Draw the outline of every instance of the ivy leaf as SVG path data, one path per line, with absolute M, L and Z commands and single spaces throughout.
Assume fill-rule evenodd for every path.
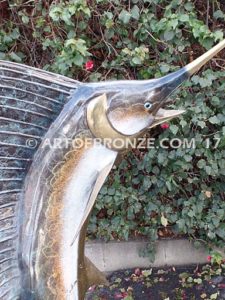
M 182 127 L 182 128 L 186 126 L 187 124 L 187 123 L 183 118 L 180 122 L 180 124 Z
M 120 13 L 119 16 L 119 20 L 121 20 L 124 24 L 128 24 L 130 20 L 131 16 L 131 15 L 132 14 L 127 11 L 123 9 Z
M 20 37 L 20 33 L 18 29 L 19 28 L 14 28 L 11 34 L 9 35 L 14 39 L 18 39 Z
M 222 31 L 218 30 L 214 32 L 214 36 L 216 41 L 219 41 L 223 39 L 223 35 L 224 36 Z
M 131 14 L 134 19 L 138 20 L 140 16 L 140 10 L 138 6 L 136 5 L 135 4 L 131 10 Z
M 203 121 L 199 121 L 197 122 L 198 126 L 199 126 L 203 129 L 204 127 L 205 129 L 206 123 Z
M 191 81 L 197 85 L 199 83 L 200 77 L 198 75 L 194 75 L 191 79 Z
M 158 163 L 161 164 L 165 161 L 166 158 L 164 153 L 163 152 L 159 152 L 158 155 Z
M 184 155 L 184 157 L 185 161 L 189 162 L 192 161 L 192 156 L 190 155 L 186 155 L 188 154 Z
M 12 60 L 17 62 L 21 62 L 22 61 L 20 57 L 14 52 L 11 52 L 9 55 Z
M 28 24 L 29 22 L 29 18 L 25 15 L 23 13 L 22 17 L 22 21 L 24 24 Z
M 136 65 L 140 65 L 142 62 L 140 58 L 138 57 L 134 57 L 133 59 L 132 57 L 132 62 Z
M 185 223 L 186 224 L 184 219 L 181 219 L 177 221 L 176 224 L 177 224 L 179 229 L 182 231 L 184 231 L 185 227 Z
M 82 55 L 78 53 L 77 53 L 74 58 L 73 61 L 74 64 L 78 66 L 82 66 L 83 62 L 84 64 L 84 59 Z
M 211 175 L 212 168 L 210 166 L 206 166 L 205 169 L 206 173 L 209 175 Z
M 220 19 L 224 19 L 225 17 L 224 13 L 220 10 L 218 10 L 214 12 L 213 16 L 216 20 Z
M 170 69 L 170 66 L 166 64 L 162 64 L 160 67 L 161 72 L 164 73 L 168 73 Z
M 170 125 L 170 131 L 175 135 L 176 135 L 179 129 L 178 126 L 174 125 Z
M 52 19 L 54 21 L 59 21 L 62 11 L 62 8 L 60 7 L 54 6 L 56 7 L 52 7 L 50 10 L 49 15 Z
M 194 7 L 192 3 L 191 2 L 187 2 L 187 4 L 186 2 L 184 6 L 187 11 L 192 11 Z
M 220 104 L 220 99 L 218 97 L 214 96 L 213 96 L 211 100 L 212 104 L 215 106 L 219 106 Z
M 204 38 L 206 39 L 202 40 L 202 44 L 207 50 L 211 49 L 214 43 L 214 42 L 213 38 Z
M 164 32 L 164 39 L 167 41 L 169 41 L 173 39 L 175 35 L 174 31 L 168 31 Z
M 220 120 L 216 117 L 218 116 L 214 116 L 209 118 L 209 122 L 212 124 L 219 124 L 220 122 Z
M 205 160 L 201 159 L 200 159 L 197 164 L 198 168 L 202 169 L 203 168 L 207 165 L 206 164 Z
M 195 216 L 195 212 L 192 210 L 191 209 L 188 213 L 188 216 L 192 218 Z
M 169 26 L 173 28 L 173 29 L 177 29 L 176 28 L 178 24 L 178 19 L 173 19 L 169 21 Z
M 113 196 L 115 193 L 115 188 L 109 188 L 108 191 L 108 195 Z
M 179 20 L 182 22 L 186 22 L 189 21 L 189 15 L 187 14 L 182 14 L 179 16 Z
M 6 55 L 4 54 L 6 53 L 0 52 L 0 59 L 4 60 Z
M 200 78 L 199 81 L 199 83 L 202 88 L 206 87 L 211 86 L 212 82 L 213 81 L 209 78 Z
M 182 51 L 186 48 L 185 47 L 184 45 L 180 45 L 179 47 L 178 45 L 178 51 L 180 52 L 184 52 Z

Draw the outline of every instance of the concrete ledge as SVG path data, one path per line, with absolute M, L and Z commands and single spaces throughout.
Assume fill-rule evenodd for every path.
M 102 272 L 109 272 L 121 269 L 140 267 L 142 268 L 157 267 L 183 265 L 190 264 L 205 263 L 207 260 L 207 254 L 204 248 L 196 249 L 191 242 L 186 239 L 168 240 L 161 240 L 156 243 L 156 258 L 154 263 L 150 263 L 148 257 L 139 257 L 139 251 L 145 247 L 149 243 L 145 241 L 111 242 L 107 243 L 101 242 L 86 242 L 85 254 Z

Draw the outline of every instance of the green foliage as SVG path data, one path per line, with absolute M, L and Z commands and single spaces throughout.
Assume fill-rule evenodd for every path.
M 6 59 L 44 68 L 81 80 L 130 79 L 147 79 L 161 76 L 178 69 L 200 55 L 215 43 L 222 39 L 225 22 L 225 6 L 222 1 L 210 1 L 208 8 L 207 1 L 179 0 L 108 1 L 104 0 L 87 1 L 83 0 L 73 1 L 32 1 L 28 3 L 18 0 L 9 6 L 8 2 L 0 4 L 4 11 L 1 19 L 0 42 L 0 59 Z M 88 231 L 90 236 L 107 239 L 126 239 L 136 236 L 147 236 L 152 243 L 159 237 L 159 231 L 190 235 L 193 238 L 202 239 L 211 244 L 223 245 L 225 238 L 225 228 L 224 224 L 225 208 L 224 184 L 225 172 L 225 104 L 224 92 L 225 88 L 224 54 L 220 58 L 211 61 L 210 68 L 206 67 L 183 86 L 173 98 L 172 108 L 183 107 L 187 112 L 180 118 L 173 121 L 168 130 L 157 129 L 151 132 L 156 138 L 156 148 L 145 150 L 138 150 L 130 153 L 117 169 L 112 172 L 110 178 L 101 191 L 92 215 Z M 186 144 L 176 149 L 160 147 L 160 140 L 165 139 L 181 138 Z M 85 70 L 84 63 L 90 59 L 94 60 L 94 68 L 92 72 Z M 196 146 L 188 149 L 187 140 L 190 144 L 194 137 Z M 146 252 L 153 255 L 154 247 L 150 244 Z
M 174 121 L 169 130 L 161 131 L 157 137 L 159 141 L 166 138 L 170 139 L 179 138 L 185 143 L 177 149 L 157 149 L 158 143 L 155 148 L 147 151 L 141 161 L 137 152 L 130 154 L 113 174 L 113 182 L 111 178 L 101 192 L 93 214 L 98 214 L 99 209 L 104 209 L 106 217 L 98 220 L 98 228 L 95 232 L 100 237 L 117 238 L 121 239 L 128 238 L 127 233 L 128 227 L 130 235 L 147 235 L 152 241 L 157 238 L 157 231 L 159 227 L 170 225 L 169 228 L 175 233 L 184 233 L 222 246 L 225 239 L 224 220 L 225 212 L 224 191 L 225 159 L 223 127 L 225 123 L 224 115 L 225 111 L 224 107 L 225 101 L 223 91 L 224 72 L 218 71 L 205 71 L 200 75 L 198 80 L 194 77 L 179 93 L 179 100 L 176 96 L 176 105 L 186 109 L 186 113 L 178 120 Z M 110 196 L 110 200 L 106 201 L 112 188 L 117 196 Z M 187 147 L 193 138 L 196 138 L 192 148 Z M 207 86 L 204 82 L 204 91 L 200 84 L 208 77 Z M 91 223 L 97 221 L 92 218 Z M 104 228 L 104 232 L 99 228 Z M 190 93 L 193 88 L 194 92 Z
M 222 266 L 220 265 L 224 264 L 225 260 L 224 262 L 224 258 L 222 254 L 215 251 L 213 251 L 211 257 L 210 255 L 211 261 L 210 259 L 211 264 Z
M 87 50 L 86 42 L 82 39 L 77 38 L 79 39 L 70 38 L 72 39 L 68 39 L 65 41 L 63 49 L 60 54 L 56 59 L 55 68 L 53 70 L 58 71 L 62 74 L 66 74 L 71 67 L 76 66 L 83 66 L 84 60 L 84 58 L 90 54 Z

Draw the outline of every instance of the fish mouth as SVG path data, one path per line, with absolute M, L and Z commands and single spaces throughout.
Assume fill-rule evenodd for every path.
M 154 122 L 147 128 L 152 128 L 162 123 L 164 123 L 170 121 L 170 120 L 183 114 L 184 112 L 185 114 L 185 110 L 167 110 L 160 108 L 157 112 L 155 116 Z

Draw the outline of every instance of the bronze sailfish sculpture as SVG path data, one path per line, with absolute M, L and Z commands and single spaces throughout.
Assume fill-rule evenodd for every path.
M 18 64 L 4 61 L 0 61 L 0 242 L 0 299 L 5 300 L 15 299 L 72 300 L 84 300 L 86 288 L 92 284 L 104 281 L 104 277 L 84 255 L 85 236 L 88 218 L 98 193 L 113 165 L 117 156 L 121 149 L 114 141 L 130 141 L 146 132 L 149 128 L 181 114 L 183 111 L 163 110 L 163 106 L 167 97 L 185 80 L 193 74 L 210 59 L 225 47 L 225 39 L 202 56 L 178 71 L 159 79 L 139 81 L 120 81 L 83 84 L 66 77 Z M 95 138 L 100 139 L 100 143 L 95 143 Z M 103 143 L 109 138 L 109 144 Z

